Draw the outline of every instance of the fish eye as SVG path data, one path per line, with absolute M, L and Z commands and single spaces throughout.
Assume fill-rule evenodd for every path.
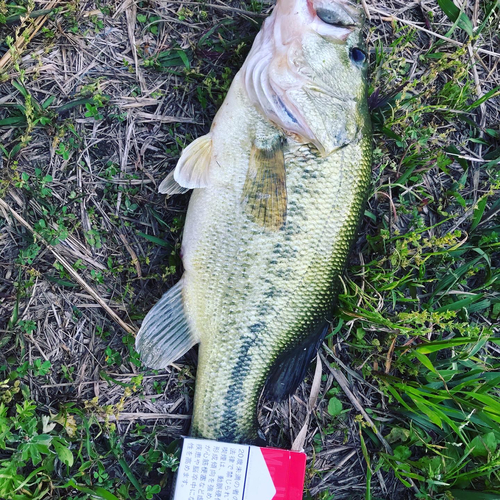
M 316 12 L 319 18 L 324 22 L 328 24 L 337 24 L 338 22 L 338 16 L 333 12 L 322 8 L 318 8 Z
M 331 25 L 344 26 L 350 26 L 354 24 L 353 19 L 342 9 L 333 10 L 322 8 L 321 7 L 316 9 L 316 13 L 319 18 L 324 22 Z
M 358 64 L 362 64 L 366 60 L 367 56 L 365 52 L 362 50 L 356 47 L 355 47 L 351 49 L 350 53 L 350 57 L 353 62 Z

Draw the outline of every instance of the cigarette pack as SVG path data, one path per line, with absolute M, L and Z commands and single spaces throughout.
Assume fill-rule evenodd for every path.
M 227 443 L 201 439 L 185 438 L 181 458 L 173 500 L 302 500 L 305 471 L 306 455 L 303 453 L 279 449 Z

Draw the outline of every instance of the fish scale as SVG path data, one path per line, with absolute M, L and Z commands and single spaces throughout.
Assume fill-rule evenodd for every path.
M 271 398 L 278 399 L 290 394 L 300 381 L 331 319 L 339 282 L 361 216 L 371 171 L 371 131 L 366 100 L 366 65 L 350 58 L 351 49 L 361 50 L 361 14 L 348 3 L 337 0 L 321 0 L 321 16 L 334 24 L 325 24 L 305 0 L 279 0 L 272 16 L 265 22 L 241 71 L 237 74 L 207 136 L 198 139 L 185 149 L 175 170 L 159 188 L 172 195 L 193 188 L 186 219 L 182 248 L 185 272 L 179 286 L 168 292 L 145 318 L 136 343 L 145 363 L 159 369 L 174 361 L 171 345 L 184 345 L 184 349 L 176 348 L 175 358 L 195 344 L 200 343 L 191 434 L 209 439 L 250 443 L 259 441 L 256 407 L 264 389 Z M 351 19 L 353 26 L 341 24 Z M 331 13 L 324 10 L 335 5 Z

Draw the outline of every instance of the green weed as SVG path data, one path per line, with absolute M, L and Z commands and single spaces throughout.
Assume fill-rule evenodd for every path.
M 0 366 L 0 371 L 9 376 L 0 385 L 0 496 L 8 500 L 43 500 L 50 491 L 52 498 L 68 498 L 77 491 L 82 494 L 70 497 L 77 499 L 92 498 L 120 500 L 152 498 L 161 488 L 156 484 L 143 484 L 136 476 L 137 472 L 145 475 L 170 474 L 177 469 L 179 461 L 179 445 L 176 441 L 169 446 L 156 445 L 143 433 L 144 427 L 139 426 L 130 433 L 131 441 L 126 441 L 117 434 L 114 424 L 98 422 L 98 415 L 107 416 L 118 413 L 126 397 L 138 389 L 139 379 L 126 385 L 124 396 L 115 407 L 100 407 L 96 401 L 89 402 L 85 413 L 71 404 L 63 405 L 57 414 L 44 410 L 31 400 L 28 387 L 22 382 L 29 370 L 21 367 L 13 371 L 5 366 Z M 123 455 L 130 446 L 137 446 L 140 442 L 144 448 L 136 466 L 132 469 Z M 36 360 L 31 376 L 40 377 L 50 372 L 50 363 Z M 108 466 L 110 459 L 118 464 L 122 473 L 110 475 Z M 60 480 L 54 483 L 56 475 Z
M 475 498 L 471 490 L 500 493 L 500 395 L 497 389 L 500 378 L 500 366 L 497 355 L 498 333 L 494 331 L 500 308 L 500 225 L 491 217 L 499 208 L 497 176 L 491 166 L 498 164 L 497 135 L 483 136 L 469 113 L 479 106 L 462 49 L 441 54 L 433 49 L 419 56 L 426 61 L 426 70 L 417 80 L 409 77 L 410 66 L 402 54 L 414 43 L 416 33 L 410 27 L 396 28 L 396 40 L 384 52 L 377 50 L 374 63 L 371 100 L 377 145 L 375 152 L 375 185 L 365 214 L 368 231 L 362 249 L 364 264 L 352 266 L 340 302 L 339 336 L 346 331 L 346 322 L 352 332 L 348 342 L 352 364 L 362 366 L 363 376 L 382 390 L 396 419 L 391 424 L 381 424 L 387 440 L 393 447 L 393 455 L 381 451 L 375 461 L 376 467 L 393 472 L 404 486 L 416 488 L 419 498 Z M 451 142 L 452 133 L 462 130 L 463 146 L 474 149 L 474 144 L 482 144 L 493 163 L 482 170 L 480 196 L 470 187 L 470 175 L 475 165 L 460 157 L 459 149 Z M 364 429 L 360 438 L 368 470 L 367 497 L 374 464 L 367 450 L 381 444 Z M 460 29 L 469 30 L 468 22 L 450 1 L 439 3 Z M 438 179 L 444 189 L 432 190 L 432 179 Z M 386 95 L 381 96 L 379 90 L 384 84 Z

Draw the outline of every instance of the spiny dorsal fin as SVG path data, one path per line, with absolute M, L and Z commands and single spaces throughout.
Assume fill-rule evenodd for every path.
M 196 139 L 184 149 L 174 171 L 174 179 L 181 187 L 190 189 L 207 187 L 209 183 L 210 166 L 212 154 L 212 137 L 210 133 Z
M 248 215 L 257 223 L 268 229 L 278 230 L 286 223 L 287 202 L 286 179 L 283 144 L 280 136 L 268 147 L 260 147 L 253 143 L 251 150 L 249 165 L 242 194 L 242 203 Z
M 159 193 L 168 195 L 183 194 L 190 190 L 188 188 L 183 187 L 175 181 L 174 176 L 174 171 L 173 169 L 161 183 L 158 189 Z
M 136 349 L 139 353 L 144 364 L 150 368 L 159 369 L 166 367 L 184 354 L 200 340 L 190 329 L 184 314 L 184 309 L 182 299 L 183 278 L 178 283 L 168 290 L 149 312 L 144 319 L 136 338 Z

